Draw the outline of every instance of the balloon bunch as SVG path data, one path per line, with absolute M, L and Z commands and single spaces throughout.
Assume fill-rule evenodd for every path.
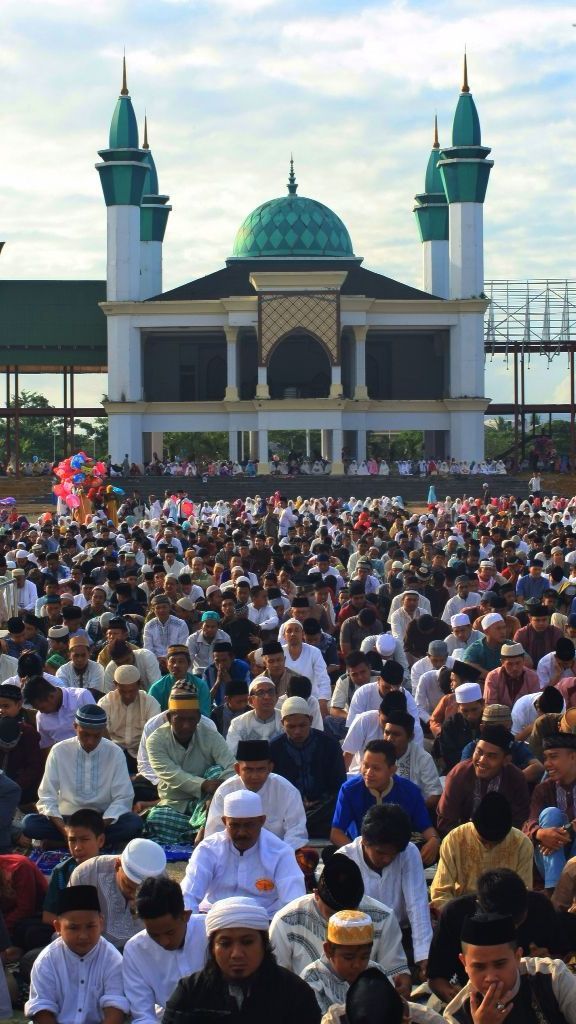
M 90 501 L 107 496 L 120 495 L 124 494 L 123 489 L 110 486 L 104 487 L 103 482 L 106 475 L 106 466 L 104 462 L 94 460 L 84 452 L 80 452 L 63 460 L 55 467 L 54 472 L 60 481 L 53 486 L 53 493 L 65 502 L 69 509 L 77 509 L 81 503 L 81 496 L 86 496 Z

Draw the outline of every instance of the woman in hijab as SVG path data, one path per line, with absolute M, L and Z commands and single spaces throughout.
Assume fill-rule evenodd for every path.
M 203 970 L 182 979 L 168 1001 L 163 1019 L 164 1024 L 205 1024 L 209 1020 L 226 1017 L 230 1024 L 269 1024 L 272 1017 L 275 1024 L 320 1024 L 321 1014 L 312 989 L 293 973 L 277 965 L 268 936 L 268 916 L 264 908 L 248 897 L 231 897 L 215 903 L 206 916 L 208 947 L 207 961 Z

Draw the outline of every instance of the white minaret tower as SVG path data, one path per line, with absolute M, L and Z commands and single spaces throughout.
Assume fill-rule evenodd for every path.
M 438 137 L 437 117 L 435 119 L 434 140 L 427 167 L 425 179 L 425 192 L 415 196 L 416 205 L 414 209 L 422 242 L 423 258 L 422 286 L 424 291 L 441 298 L 449 298 L 448 206 L 438 165 L 441 154 Z

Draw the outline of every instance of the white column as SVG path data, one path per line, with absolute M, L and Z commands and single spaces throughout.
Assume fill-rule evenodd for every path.
M 234 430 L 228 430 L 228 456 L 230 461 L 234 462 L 238 462 L 238 431 Z
M 227 385 L 225 391 L 225 401 L 238 401 L 239 397 L 237 375 L 237 349 L 238 327 L 234 326 L 225 326 L 224 328 L 227 344 Z
M 450 415 L 449 456 L 459 461 L 481 461 L 484 457 L 484 411 L 452 411 Z
M 483 397 L 485 364 L 484 345 L 484 313 L 463 313 L 459 315 L 457 324 L 450 329 L 450 397 Z
M 310 431 L 308 428 L 305 433 L 305 446 L 306 456 L 309 458 L 311 454 L 311 440 Z
M 144 300 L 162 293 L 162 242 L 157 240 L 140 241 L 140 298 Z
M 258 441 L 258 475 L 269 475 L 270 470 L 268 450 L 268 433 L 267 429 L 259 429 L 257 433 Z
M 267 379 L 267 367 L 259 366 L 257 371 L 258 375 L 257 377 L 256 398 L 259 399 L 269 399 L 270 397 Z
M 342 396 L 341 371 L 341 367 L 332 365 L 331 368 L 331 375 L 330 398 L 338 398 Z
M 330 435 L 330 431 L 326 429 L 321 429 L 321 455 L 324 460 L 331 461 L 330 441 L 331 441 Z
M 258 457 L 258 431 L 249 431 L 249 458 L 252 460 L 256 460 Z
M 483 247 L 483 206 L 479 203 L 451 203 L 449 209 L 449 252 L 450 298 L 454 299 L 478 297 L 482 294 L 484 286 Z
M 152 432 L 150 436 L 151 444 L 151 455 L 157 454 L 159 459 L 162 460 L 163 456 L 164 442 L 164 436 L 163 432 Z
M 423 290 L 438 297 L 446 299 L 450 298 L 449 249 L 449 240 L 435 239 L 426 241 L 422 244 L 423 260 Z
M 142 400 L 142 375 L 141 338 L 139 328 L 132 326 L 131 318 L 127 316 L 109 316 L 107 320 L 108 382 L 109 401 L 125 402 Z
M 343 433 L 341 429 L 332 429 L 332 454 L 331 471 L 332 475 L 344 475 L 344 465 L 342 459 Z
M 141 419 L 141 414 L 127 414 L 108 412 L 108 449 L 114 463 L 121 463 L 126 453 L 130 460 L 139 464 L 143 463 L 143 441 Z
M 356 432 L 357 440 L 357 459 L 358 463 L 366 459 L 366 430 L 359 430 Z
M 354 351 L 355 355 L 355 376 L 354 399 L 359 400 L 364 400 L 368 398 L 368 393 L 366 383 L 366 340 L 368 329 L 367 325 L 354 325 L 353 329 L 355 341 Z
M 140 300 L 140 206 L 107 206 L 107 301 Z

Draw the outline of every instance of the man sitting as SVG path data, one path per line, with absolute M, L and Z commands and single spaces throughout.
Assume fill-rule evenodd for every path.
M 423 744 L 423 734 L 420 722 L 418 709 L 413 696 L 409 691 L 402 687 L 404 672 L 401 665 L 392 659 L 384 662 L 380 670 L 378 679 L 374 682 L 369 682 L 357 688 L 352 698 L 346 722 L 349 729 L 357 716 L 363 712 L 377 710 L 385 694 L 394 690 L 403 692 L 406 698 L 407 710 L 413 717 L 415 721 L 415 742 Z
M 122 965 L 124 990 L 129 1004 L 129 1011 L 133 1024 L 152 1024 L 157 1018 L 158 1010 L 163 1010 L 169 997 L 182 977 L 203 969 L 207 950 L 207 942 L 204 916 L 196 915 L 185 909 L 181 888 L 176 881 L 163 876 L 145 879 L 136 895 L 135 907 L 139 920 L 143 922 L 144 928 L 131 937 L 124 947 Z
M 426 884 L 421 857 L 416 847 L 410 840 L 412 830 L 409 816 L 400 806 L 378 805 L 370 808 L 364 817 L 361 827 L 361 835 L 352 842 L 342 847 L 339 852 L 354 861 L 360 869 L 366 894 L 392 908 L 403 930 L 410 929 L 414 960 L 419 980 L 425 981 L 429 946 L 432 936 Z
M 281 714 L 283 734 L 271 743 L 270 752 L 275 772 L 285 778 L 300 792 L 306 813 L 308 834 L 312 838 L 322 838 L 328 835 L 338 792 L 345 778 L 344 760 L 338 742 L 320 731 L 312 728 L 312 717 L 307 703 L 302 697 L 289 697 L 282 705 Z
M 205 680 L 194 674 L 190 671 L 190 654 L 186 645 L 178 644 L 173 644 L 168 647 L 166 663 L 168 671 L 151 686 L 149 692 L 151 696 L 155 698 L 164 712 L 167 708 L 170 694 L 175 684 L 183 680 L 193 685 L 197 692 L 200 704 L 200 710 L 203 715 L 209 716 L 211 712 L 211 700 L 208 686 Z
M 530 693 L 538 693 L 542 687 L 536 672 L 525 665 L 525 650 L 520 643 L 504 643 L 500 649 L 501 667 L 488 672 L 485 682 L 484 697 L 486 705 L 495 704 L 505 705 L 512 708 L 516 700 L 520 697 Z
M 56 675 L 63 687 L 84 688 L 95 691 L 99 694 L 103 693 L 105 688 L 104 677 L 104 670 L 100 664 L 90 660 L 90 641 L 86 634 L 82 634 L 69 638 L 70 661 L 64 664 L 57 670 Z
M 22 823 L 22 832 L 30 838 L 66 842 L 65 822 L 74 812 L 88 806 L 102 813 L 106 829 L 106 843 L 113 846 L 125 842 L 142 831 L 143 821 L 132 812 L 133 792 L 124 755 L 118 746 L 103 736 L 108 726 L 104 708 L 89 704 L 78 708 L 75 718 L 75 737 L 60 741 L 50 750 L 43 778 L 39 787 L 38 812 L 26 815 Z
M 93 885 L 97 889 L 103 916 L 103 931 L 106 938 L 120 950 L 131 936 L 142 929 L 143 923 L 134 915 L 134 901 L 139 887 L 145 879 L 157 877 L 165 871 L 166 858 L 161 846 L 147 839 L 137 838 L 128 843 L 121 855 L 98 855 L 84 861 L 75 868 L 70 877 L 69 886 Z
M 474 811 L 471 821 L 458 826 L 445 837 L 440 848 L 440 858 L 430 891 L 431 902 L 436 910 L 453 898 L 477 892 L 477 879 L 483 872 L 496 867 L 508 868 L 516 872 L 529 890 L 532 886 L 533 861 L 531 841 L 519 830 L 512 827 L 512 810 L 506 798 L 498 791 L 488 791 Z
M 266 816 L 266 828 L 296 851 L 308 843 L 306 817 L 300 793 L 290 782 L 272 771 L 273 766 L 268 740 L 240 740 L 236 752 L 235 775 L 223 782 L 211 800 L 204 834 L 205 838 L 223 829 L 224 799 L 230 793 L 245 790 L 258 793 L 262 801 L 263 811 Z
M 22 696 L 25 703 L 37 711 L 36 724 L 40 739 L 40 748 L 48 749 L 61 740 L 72 738 L 75 734 L 75 716 L 80 707 L 94 704 L 95 700 L 89 690 L 54 685 L 43 676 L 32 676 L 25 684 L 22 691 Z
M 129 772 L 134 775 L 137 771 L 137 753 L 144 726 L 150 718 L 160 713 L 160 706 L 153 696 L 140 689 L 141 682 L 139 669 L 134 665 L 125 664 L 117 667 L 114 673 L 114 690 L 100 699 L 98 703 L 106 712 L 108 723 L 108 737 L 124 751 Z
M 576 781 L 576 736 L 569 734 L 559 734 L 544 741 L 544 764 L 548 778 L 536 786 L 531 797 L 529 812 L 525 817 L 524 830 L 534 843 L 534 857 L 536 865 L 543 879 L 546 890 L 552 893 L 560 877 L 567 858 L 573 857 L 576 852 L 575 830 L 576 826 L 576 811 L 574 792 Z
M 263 827 L 266 820 L 260 796 L 256 793 L 245 790 L 228 794 L 225 798 L 223 819 L 225 831 L 216 833 L 200 843 L 191 856 L 182 885 L 186 908 L 198 912 L 201 904 L 205 907 L 230 896 L 248 896 L 260 903 L 270 916 L 293 899 L 304 894 L 304 877 L 298 865 L 292 848 Z
M 559 1024 L 576 1024 L 576 979 L 561 960 L 522 956 L 522 949 L 517 946 L 515 925 L 511 917 L 477 914 L 464 922 L 461 934 L 462 955 L 461 960 L 469 980 L 462 990 L 446 1007 L 443 1018 L 450 1024 L 459 1024 L 463 1020 L 490 1021 L 510 1018 L 525 1022 L 531 1019 Z
M 214 708 L 211 713 L 210 718 L 215 724 L 220 734 L 226 739 L 231 724 L 233 720 L 251 710 L 248 702 L 249 692 L 248 684 L 243 680 L 227 682 L 224 689 L 224 703 Z
M 273 682 L 266 675 L 258 675 L 249 685 L 249 702 L 251 709 L 233 720 L 230 725 L 226 741 L 234 755 L 239 741 L 254 740 L 258 739 L 271 741 L 281 734 L 282 728 L 281 713 L 276 708 L 276 691 Z

